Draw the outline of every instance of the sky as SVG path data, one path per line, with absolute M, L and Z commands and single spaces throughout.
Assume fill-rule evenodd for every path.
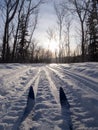
M 47 48 L 49 44 L 49 41 L 47 33 L 48 28 L 52 28 L 55 27 L 56 22 L 56 18 L 55 11 L 53 5 L 53 1 L 51 0 L 49 1 L 45 4 L 41 5 L 39 16 L 38 24 L 37 29 L 35 32 L 35 39 L 37 37 L 39 41 L 40 44 Z
M 49 41 L 47 37 L 48 37 L 46 31 L 47 31 L 49 27 L 53 27 L 55 25 L 56 21 L 56 17 L 53 5 L 53 2 L 56 0 L 45 0 L 47 1 L 46 3 L 41 5 L 39 13 L 39 17 L 38 22 L 37 29 L 36 29 L 34 37 L 36 38 L 43 47 L 47 48 L 49 43 L 48 43 Z M 0 34 L 0 40 L 2 36 L 1 33 L 2 35 L 2 30 L 4 29 L 3 27 L 5 26 L 2 26 L 4 21 L 3 22 L 2 18 L 0 18 L 0 31 L 1 29 Z M 2 16 L 2 12 L 0 10 L 0 16 Z M 1 1 L 2 3 L 2 0 Z M 57 3 L 57 0 L 56 1 Z
M 57 19 L 56 14 L 54 8 L 54 4 L 53 6 L 54 1 L 57 2 L 61 0 L 45 0 L 47 1 L 46 3 L 41 5 L 39 15 L 38 23 L 37 28 L 35 32 L 34 37 L 35 38 L 37 39 L 40 45 L 46 48 L 47 48 L 49 47 L 51 51 L 55 51 L 53 50 L 58 49 L 58 43 L 56 41 L 52 40 L 51 43 L 49 41 L 47 32 L 48 28 L 55 28 L 57 24 Z M 75 40 L 71 35 L 71 45 L 72 43 L 71 47 L 74 48 L 75 48 Z M 71 30 L 72 35 L 71 33 L 72 36 L 74 33 L 74 28 L 72 32 Z M 2 24 L 0 24 L 0 28 L 2 29 Z
M 48 37 L 48 35 L 46 31 L 49 29 L 47 28 L 55 28 L 57 23 L 57 19 L 56 14 L 54 8 L 54 4 L 53 6 L 54 1 L 56 2 L 60 0 L 50 0 L 45 4 L 41 5 L 39 17 L 37 29 L 35 32 L 35 38 L 37 38 L 39 42 L 43 47 L 48 48 L 48 46 L 50 46 L 50 50 L 53 51 L 56 49 L 58 49 L 58 43 L 55 41 L 53 40 L 50 44 Z M 75 33 L 75 31 L 73 28 L 71 32 L 71 49 L 74 50 L 76 46 L 75 41 L 76 43 L 76 37 L 75 39 L 72 35 L 75 35 L 74 31 Z

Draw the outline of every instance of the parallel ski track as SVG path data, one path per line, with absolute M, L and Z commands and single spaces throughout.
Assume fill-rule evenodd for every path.
M 58 90 L 53 81 L 53 79 L 52 81 L 50 74 L 49 76 L 49 72 L 45 69 L 44 70 L 46 74 L 46 76 L 48 80 L 50 85 L 49 84 L 50 88 L 50 89 L 52 93 L 53 94 L 55 99 L 58 104 L 60 104 L 59 99 L 59 88 Z
M 79 86 L 79 89 L 83 90 L 82 91 L 86 90 L 84 91 L 88 93 L 89 91 L 89 93 L 92 92 L 90 93 L 96 95 L 97 100 L 98 98 L 98 87 L 97 89 L 98 84 L 92 80 L 88 79 L 89 78 L 86 79 L 82 76 L 79 75 L 75 73 L 73 73 L 67 70 L 62 70 L 62 69 L 57 67 L 53 68 L 54 67 L 48 67 L 48 68 L 58 75 L 63 81 L 65 79 L 61 78 L 65 76 L 65 75 L 69 77 L 70 80 L 74 81 L 75 80 L 79 82 L 79 84 L 83 84 L 81 85 L 81 89 Z
M 66 70 L 72 73 L 73 73 L 74 73 L 79 76 L 84 78 L 85 79 L 90 80 L 88 81 L 92 81 L 92 83 L 94 83 L 98 84 L 98 80 L 96 80 L 96 78 L 89 75 L 85 75 L 85 73 L 82 73 L 80 70 L 80 72 L 76 70 L 74 70 L 74 72 L 73 71 L 73 70 L 68 69 L 63 65 L 61 65 L 56 67 L 64 71 L 65 70 L 66 72 Z M 95 68 L 91 69 L 93 68 L 88 68 L 92 70 L 90 71 L 95 71 L 93 69 Z M 98 68 L 98 67 L 95 66 L 96 71 Z M 95 74 L 96 76 L 97 71 Z M 90 67 L 89 65 L 88 67 Z M 78 69 L 78 68 L 77 67 L 77 69 Z M 86 69 L 87 69 L 87 68 L 86 67 Z
M 0 78 L 3 77 L 7 78 L 11 76 L 12 75 L 14 75 L 18 73 L 19 71 L 19 73 L 23 71 L 24 70 L 28 69 L 26 65 L 25 67 L 17 68 L 14 70 L 10 72 L 9 71 L 10 70 L 6 70 L 8 71 L 7 73 L 0 76 Z
M 48 128 L 48 129 L 52 130 L 56 129 L 55 130 L 57 129 L 54 127 L 58 127 L 55 125 L 57 124 L 55 120 L 53 122 L 53 119 L 57 119 L 57 121 L 59 117 L 60 119 L 60 115 L 61 117 L 59 110 L 60 112 L 60 103 L 59 105 L 58 100 L 56 96 L 55 95 L 54 91 L 56 90 L 56 94 L 58 93 L 57 89 L 54 85 L 52 81 L 52 83 L 49 82 L 51 82 L 51 78 L 50 78 L 46 69 L 44 69 L 44 66 L 41 70 L 40 74 L 39 83 L 36 84 L 38 84 L 38 88 L 36 98 L 35 111 L 34 109 L 33 121 L 39 123 L 40 127 L 40 130 L 44 130 Z M 34 128 L 35 126 L 32 126 L 31 130 L 32 129 L 37 129 L 39 130 L 39 128 Z M 57 113 L 59 114 L 54 114 Z M 34 123 L 32 124 L 34 125 Z M 52 85 L 54 86 L 51 86 Z
M 73 108 L 78 105 L 80 106 L 79 99 L 77 99 L 76 94 L 73 90 L 71 86 L 67 84 L 67 82 L 66 81 L 62 79 L 61 75 L 59 75 L 51 69 L 47 67 L 47 72 L 48 70 L 49 75 L 51 78 L 54 84 L 57 88 L 58 89 L 58 91 L 61 86 L 64 90 L 68 100 L 71 106 L 71 109 L 69 110 L 71 110 L 73 106 Z M 74 127 L 74 130 L 75 130 L 77 129 L 78 128 L 74 126 L 75 124 L 75 123 L 73 120 L 72 123 Z M 78 125 L 81 125 L 81 123 L 82 122 L 78 121 Z M 74 102 L 74 107 L 73 105 Z M 73 114 L 72 112 L 72 114 L 71 117 Z
M 49 74 L 52 79 L 54 83 L 57 87 L 57 88 L 62 87 L 64 88 L 62 89 L 64 89 L 67 96 L 69 102 L 71 106 L 72 117 L 72 121 L 74 130 L 81 130 L 78 128 L 82 126 L 81 125 L 83 126 L 84 124 L 85 126 L 85 121 L 83 120 L 87 120 L 88 116 L 86 115 L 90 115 L 90 117 L 89 118 L 94 116 L 93 113 L 92 114 L 90 110 L 86 111 L 88 109 L 85 109 L 81 101 L 82 101 L 81 96 L 78 92 L 78 91 L 75 90 L 69 82 L 68 80 L 67 82 L 67 78 L 69 77 L 64 78 L 64 74 L 63 76 L 62 73 L 59 72 L 55 69 L 48 67 L 46 68 L 50 70 L 47 72 L 51 73 Z M 97 125 L 97 120 L 96 118 L 98 117 L 95 117 L 94 121 L 92 121 L 92 124 L 96 122 Z M 95 127 L 94 125 L 93 130 L 97 130 L 98 128 L 96 125 Z M 83 130 L 88 130 L 88 128 L 86 128 L 86 125 L 84 129 L 83 127 Z M 92 130 L 92 127 L 88 126 L 89 128 L 89 130 Z M 73 80 L 75 79 L 70 79 Z
M 22 71 L 19 69 L 15 74 L 11 73 L 10 76 L 9 74 L 7 78 L 4 77 L 4 79 L 1 79 L 1 85 L 2 87 L 2 82 L 5 87 L 2 89 L 6 90 L 4 91 L 5 97 L 10 99 L 11 98 L 9 94 L 10 92 L 10 88 L 13 92 L 14 93 L 10 95 L 14 97 L 16 96 L 14 95 L 16 95 L 20 96 L 17 94 L 21 94 L 20 93 L 16 93 L 17 90 L 22 91 L 23 91 L 24 88 L 25 88 L 26 84 L 30 83 L 29 82 L 32 78 L 33 76 L 37 74 L 38 70 L 30 67 L 29 68 L 25 67 L 27 68 L 22 69 Z M 23 87 L 19 87 L 22 86 L 23 86 Z M 14 92 L 13 90 L 14 88 Z M 15 90 L 16 88 L 16 92 Z
M 66 79 L 63 79 L 61 74 L 60 73 L 58 74 L 59 73 L 55 71 L 55 70 L 48 67 L 47 67 L 49 75 L 52 79 L 52 81 L 59 91 L 60 86 L 61 87 L 64 89 L 68 99 L 69 99 L 69 102 L 70 100 L 70 96 L 72 100 L 73 98 L 74 100 L 74 97 L 77 97 L 73 95 L 74 93 L 72 86 L 69 84 L 68 83 Z M 76 99 L 77 98 L 75 98 L 75 99 Z M 70 102 L 70 103 L 71 103 L 72 102 Z
M 24 86 L 24 87 L 23 91 L 19 92 L 18 98 L 17 100 L 17 95 L 18 93 L 15 94 L 14 97 L 10 97 L 10 106 L 8 107 L 7 112 L 5 112 L 2 116 L 1 114 L 0 119 L 2 119 L 7 115 L 10 113 L 13 108 L 13 107 L 18 106 L 14 104 L 16 104 L 20 101 L 18 100 L 21 100 L 21 97 L 23 99 L 22 95 L 23 96 L 26 96 L 26 93 L 31 85 L 35 85 L 33 84 L 36 83 L 37 78 L 39 77 L 40 70 L 40 68 L 35 76 L 33 74 L 33 78 L 30 74 L 31 77 L 28 78 L 27 82 Z M 4 102 L 5 105 L 7 99 L 5 99 Z M 12 99 L 15 98 L 14 100 Z M 24 99 L 26 99 L 25 97 Z
M 40 103 L 40 100 L 42 100 L 43 103 L 47 101 L 47 102 L 54 103 L 58 109 L 60 107 L 59 100 L 59 92 L 58 92 L 60 87 L 63 87 L 65 91 L 68 98 L 70 104 L 73 105 L 73 111 L 77 111 L 76 105 L 78 105 L 83 111 L 80 111 L 80 115 L 82 112 L 82 115 L 84 110 L 83 110 L 82 105 L 77 97 L 80 95 L 77 96 L 77 94 L 76 90 L 72 88 L 72 87 L 68 82 L 65 76 L 67 76 L 69 79 L 70 80 L 74 81 L 75 80 L 81 84 L 82 84 L 80 89 L 84 92 L 84 89 L 88 94 L 88 90 L 92 94 L 96 95 L 97 99 L 98 98 L 97 83 L 92 80 L 91 80 L 87 78 L 86 79 L 82 76 L 72 72 L 68 71 L 65 68 L 64 71 L 61 67 L 57 66 L 58 67 L 47 66 L 46 68 L 44 67 L 40 67 L 36 74 L 34 73 L 29 74 L 31 75 L 25 75 L 26 76 L 28 76 L 25 83 L 23 84 L 24 88 L 22 92 L 21 90 L 19 93 L 18 100 L 17 97 L 17 93 L 14 95 L 16 99 L 16 100 L 11 99 L 14 97 L 10 97 L 10 102 L 12 105 L 8 107 L 7 112 L 6 112 L 0 116 L 0 119 L 2 119 L 2 121 L 6 120 L 6 114 L 9 118 L 12 111 L 13 109 L 13 112 L 15 107 L 20 107 L 18 108 L 22 109 L 21 106 L 17 106 L 17 104 L 23 100 L 26 104 L 26 98 L 29 87 L 32 85 L 35 93 L 35 96 L 37 96 L 37 102 L 35 103 Z M 10 73 L 5 77 L 7 77 L 7 81 L 5 82 L 13 82 L 14 79 L 15 81 L 15 77 L 20 78 L 18 77 L 25 76 L 23 75 L 23 74 L 27 72 L 31 69 L 32 71 L 32 67 L 31 67 L 26 69 L 27 68 L 19 69 L 23 71 L 22 72 L 20 71 L 14 73 Z M 75 130 L 78 130 L 79 126 L 81 126 L 81 122 L 79 119 L 78 122 L 74 122 L 73 122 Z M 44 95 L 47 100 L 45 100 L 39 98 L 42 96 Z M 52 96 L 53 97 L 51 102 L 51 97 L 50 100 L 48 96 Z M 42 104 L 36 104 L 38 105 L 42 107 Z M 12 74 L 14 75 L 12 79 L 11 78 Z M 36 106 L 35 111 L 36 109 L 39 106 Z M 47 117 L 49 113 L 45 115 Z M 33 121 L 31 118 L 32 122 L 34 122 Z M 33 126 L 32 128 L 29 129 L 33 129 Z M 93 85 L 92 86 L 92 87 L 89 86 Z M 51 118 L 53 118 L 52 115 Z M 44 121 L 46 120 L 45 118 Z M 50 124 L 52 123 L 51 121 Z M 98 129 L 93 129 L 96 130 Z M 32 116 L 30 117 L 32 118 Z M 77 116 L 75 117 L 77 118 Z M 77 121 L 77 119 L 75 120 Z M 77 125 L 78 123 L 78 127 Z M 6 100 L 5 101 L 6 103 Z M 36 120 L 36 117 L 35 118 Z
M 37 75 L 34 77 L 34 79 L 33 79 L 32 83 L 31 82 L 29 82 L 29 85 L 33 87 L 33 90 L 34 90 L 34 94 L 36 98 L 37 92 L 38 91 L 38 83 L 39 83 L 39 79 L 40 79 L 40 69 Z M 21 122 L 21 118 L 23 118 L 23 113 L 21 115 L 19 114 L 19 116 L 16 122 L 14 123 L 14 126 L 13 126 L 12 130 L 17 130 L 18 127 L 18 130 L 22 130 L 21 126 L 24 126 L 26 128 L 26 126 L 24 126 L 24 121 Z M 31 123 L 32 124 L 32 122 L 33 120 L 32 120 L 33 108 L 32 111 L 29 113 L 28 117 L 26 117 L 25 121 L 27 125 Z M 25 96 L 23 98 L 25 100 Z M 19 101 L 17 101 L 18 103 Z M 32 127 L 31 125 L 30 127 Z M 30 88 L 30 87 L 29 87 Z M 20 99 L 21 100 L 21 99 Z M 21 102 L 21 101 L 20 102 Z M 26 103 L 27 104 L 27 103 Z M 25 109 L 24 109 L 25 110 Z M 25 115 L 24 115 L 25 116 Z
M 28 72 L 31 68 L 32 67 L 23 67 L 23 68 L 16 70 L 13 72 L 11 72 L 5 75 L 3 75 L 2 79 L 6 81 L 4 82 L 12 82 L 15 78 L 15 80 L 20 77 L 23 76 L 24 73 Z
M 88 86 L 91 85 L 93 89 L 94 86 L 95 88 L 95 90 L 98 91 L 98 86 L 97 88 L 98 80 L 97 82 L 93 79 L 92 79 L 89 77 L 87 77 L 84 75 L 79 74 L 75 72 L 70 71 L 66 69 L 62 66 L 58 66 L 57 69 L 58 70 L 64 73 L 68 72 L 66 73 L 70 75 L 68 76 L 73 76 L 71 77 L 78 79 L 76 80 L 81 80 L 81 82 L 84 82 L 88 84 Z
M 67 108 L 66 110 L 66 107 L 62 108 L 60 104 L 60 100 L 59 93 L 60 87 L 63 87 L 65 90 L 64 85 L 62 82 L 62 80 L 59 79 L 59 81 L 57 77 L 55 79 L 55 76 L 50 73 L 49 69 L 47 69 L 46 67 L 45 72 L 47 76 L 47 80 L 48 79 L 50 85 L 50 89 L 55 98 L 56 101 L 59 106 L 59 109 L 61 109 L 62 117 L 62 118 L 64 122 L 63 126 L 64 125 L 67 124 L 68 126 L 66 126 L 61 130 L 65 129 L 63 130 L 69 130 L 70 129 L 69 126 L 71 126 L 72 126 L 72 122 L 70 109 Z M 69 91 L 70 90 L 67 90 L 67 94 Z M 61 83 L 59 82 L 61 81 Z

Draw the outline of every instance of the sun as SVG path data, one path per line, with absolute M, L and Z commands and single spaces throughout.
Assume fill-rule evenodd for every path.
M 49 50 L 53 52 L 53 53 L 58 50 L 58 44 L 55 40 L 51 40 L 49 43 Z

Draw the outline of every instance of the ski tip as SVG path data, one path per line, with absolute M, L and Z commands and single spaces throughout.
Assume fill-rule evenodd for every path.
M 66 94 L 64 92 L 63 88 L 61 86 L 59 90 L 60 102 L 61 106 L 63 106 L 70 107 L 70 106 L 67 99 Z
M 34 100 L 35 99 L 33 87 L 31 85 L 30 87 L 28 97 Z
M 62 87 L 60 87 L 60 101 L 64 100 L 65 102 L 67 100 L 66 96 Z

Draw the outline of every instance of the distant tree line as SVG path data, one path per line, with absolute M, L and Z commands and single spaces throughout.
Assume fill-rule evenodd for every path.
M 3 0 L 0 4 L 0 13 L 2 20 L 2 25 L 0 28 L 2 28 L 0 32 L 0 62 L 4 63 L 13 62 L 18 62 L 22 63 L 29 62 L 35 63 L 42 62 L 46 63 L 55 62 L 59 63 L 72 62 L 77 62 L 94 61 L 98 61 L 98 0 L 60 0 L 59 2 L 55 2 L 54 5 L 55 13 L 57 17 L 57 28 L 55 29 L 50 27 L 47 31 L 48 36 L 50 39 L 55 39 L 55 41 L 59 43 L 59 49 L 55 50 L 54 54 L 48 49 L 43 48 L 43 47 L 38 45 L 38 40 L 33 38 L 38 22 L 39 8 L 41 4 L 42 4 L 46 1 L 42 0 L 35 0 L 37 1 L 29 0 Z M 71 31 L 73 24 L 73 20 L 79 21 L 78 22 L 80 26 L 80 28 L 78 31 L 79 38 L 77 46 L 73 53 L 72 51 L 71 53 L 71 47 L 70 43 L 71 35 Z

